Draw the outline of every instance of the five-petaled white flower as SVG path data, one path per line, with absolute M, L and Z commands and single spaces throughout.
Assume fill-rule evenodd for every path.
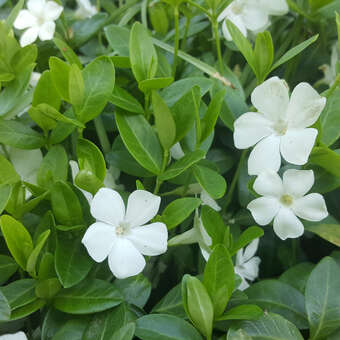
M 256 222 L 261 225 L 268 225 L 274 218 L 273 228 L 278 237 L 284 240 L 288 238 L 296 238 L 302 235 L 304 231 L 304 227 L 298 217 L 310 221 L 319 221 L 325 218 L 328 214 L 326 205 L 323 196 L 317 193 L 306 194 L 312 187 L 314 183 L 314 174 L 312 170 L 301 170 L 289 169 L 284 172 L 282 181 L 277 172 L 267 171 L 259 175 L 255 181 L 253 187 L 255 191 L 263 197 L 258 198 L 250 202 L 247 206 Z
M 261 260 L 258 256 L 254 256 L 258 248 L 259 243 L 259 239 L 255 239 L 247 247 L 241 249 L 237 252 L 234 270 L 236 274 L 240 276 L 242 281 L 238 289 L 243 291 L 249 287 L 248 281 L 254 281 L 258 277 L 259 271 L 259 267 Z
M 98 13 L 96 6 L 92 5 L 90 1 L 88 0 L 77 0 L 78 7 L 75 13 L 75 16 L 80 19 L 83 19 L 90 18 L 94 15 Z
M 97 221 L 88 228 L 82 240 L 90 256 L 97 262 L 103 262 L 108 256 L 108 261 L 110 269 L 117 278 L 122 279 L 139 274 L 144 268 L 146 263 L 143 255 L 152 256 L 159 255 L 167 251 L 168 230 L 164 223 L 157 222 L 145 225 L 149 221 L 157 214 L 160 204 L 160 197 L 143 190 L 137 190 L 131 193 L 128 199 L 126 212 L 123 200 L 117 191 L 106 188 L 101 188 L 96 194 L 92 200 L 90 209 L 92 215 Z
M 222 25 L 222 30 L 225 38 L 231 42 L 232 38 L 226 24 L 226 20 L 229 20 L 234 23 L 244 36 L 247 37 L 247 30 L 251 31 L 254 33 L 263 32 L 270 24 L 269 15 L 283 15 L 287 13 L 289 8 L 285 0 L 235 0 L 226 7 L 218 17 L 218 22 L 225 20 Z
M 254 89 L 251 96 L 252 103 L 259 112 L 249 112 L 244 114 L 235 121 L 234 126 L 234 142 L 236 147 L 240 149 L 246 149 L 256 144 L 249 157 L 248 162 L 248 173 L 251 175 L 257 175 L 266 170 L 278 171 L 281 164 L 281 154 L 287 162 L 298 165 L 302 165 L 306 163 L 314 144 L 318 131 L 313 128 L 308 128 L 316 122 L 326 104 L 326 98 L 322 97 L 307 83 L 300 83 L 294 89 L 289 100 L 288 89 L 284 81 L 275 76 Z
M 21 331 L 16 333 L 11 334 L 7 334 L 3 335 L 0 336 L 0 340 L 27 340 L 26 334 Z
M 52 39 L 55 31 L 55 26 L 56 26 L 54 21 L 58 19 L 64 8 L 53 1 L 39 0 L 28 0 L 27 5 L 27 9 L 21 10 L 18 15 L 14 23 L 14 27 L 18 29 L 26 29 L 20 39 L 20 43 L 22 47 L 23 47 L 32 43 L 36 40 L 38 36 L 43 41 Z

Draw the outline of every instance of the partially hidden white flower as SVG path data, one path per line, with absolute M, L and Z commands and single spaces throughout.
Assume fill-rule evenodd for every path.
M 53 1 L 39 0 L 28 0 L 27 5 L 27 9 L 21 10 L 18 15 L 14 23 L 14 27 L 21 30 L 26 29 L 22 35 L 20 39 L 20 45 L 23 47 L 32 43 L 39 37 L 42 41 L 46 40 L 50 40 L 53 38 L 56 26 L 54 21 L 58 19 L 61 14 L 64 8 Z
M 90 18 L 94 15 L 98 13 L 96 6 L 92 5 L 90 1 L 88 0 L 77 0 L 78 7 L 75 13 L 75 16 L 80 19 L 83 19 Z
M 21 331 L 22 332 L 17 332 L 17 333 L 1 335 L 0 338 L 0 340 L 27 340 L 26 334 Z
M 90 210 L 92 215 L 97 221 L 88 228 L 82 240 L 90 256 L 97 262 L 103 262 L 108 256 L 108 261 L 110 269 L 117 278 L 122 279 L 139 274 L 144 268 L 146 263 L 143 255 L 150 256 L 155 256 L 166 252 L 167 248 L 168 231 L 166 225 L 160 222 L 145 224 L 157 215 L 160 204 L 160 197 L 143 190 L 136 190 L 129 195 L 126 211 L 123 200 L 117 191 L 106 188 L 101 188 L 96 194 L 92 200 Z
M 263 32 L 270 24 L 269 15 L 283 15 L 288 12 L 289 8 L 285 0 L 235 0 L 226 7 L 218 17 L 218 22 L 223 21 L 222 28 L 223 34 L 226 39 L 231 42 L 232 38 L 226 24 L 226 20 L 229 20 L 234 23 L 244 36 L 247 37 L 247 32 L 248 30 L 254 33 Z
M 277 77 L 273 77 L 256 87 L 252 93 L 251 98 L 252 103 L 259 112 L 249 112 L 244 114 L 237 119 L 234 124 L 234 142 L 236 147 L 240 149 L 246 149 L 255 145 L 248 159 L 248 173 L 251 175 L 257 175 L 266 170 L 278 171 L 281 164 L 281 154 L 288 163 L 302 165 L 306 163 L 315 142 L 318 131 L 316 128 L 308 128 L 315 123 L 319 117 L 326 104 L 326 98 L 322 97 L 307 83 L 300 83 L 294 89 L 289 100 L 289 92 L 285 82 Z
M 254 281 L 258 277 L 259 271 L 259 267 L 261 260 L 258 256 L 254 256 L 258 248 L 259 243 L 259 239 L 255 239 L 246 247 L 239 250 L 236 255 L 236 259 L 234 269 L 235 273 L 239 275 L 242 281 L 238 289 L 243 291 L 249 287 L 248 281 Z
M 41 73 L 37 72 L 32 72 L 29 82 L 29 85 L 32 87 L 36 87 L 38 83 L 41 76 Z
M 270 171 L 264 172 L 258 176 L 253 185 L 254 190 L 263 197 L 258 198 L 250 202 L 247 207 L 251 212 L 252 216 L 259 225 L 267 225 L 274 219 L 273 225 L 274 231 L 280 239 L 295 238 L 300 237 L 304 232 L 304 226 L 298 217 L 310 221 L 320 221 L 328 215 L 327 208 L 323 196 L 317 193 L 306 194 L 312 187 L 314 183 L 314 174 L 312 170 L 301 170 L 289 169 L 284 172 L 282 180 L 279 175 L 275 172 Z
M 318 83 L 322 83 L 327 85 L 330 87 L 333 85 L 336 79 L 337 75 L 337 64 L 339 60 L 339 47 L 338 42 L 337 42 L 333 44 L 332 49 L 331 56 L 330 65 L 325 64 L 320 67 L 320 68 L 324 73 L 324 78 L 319 81 Z

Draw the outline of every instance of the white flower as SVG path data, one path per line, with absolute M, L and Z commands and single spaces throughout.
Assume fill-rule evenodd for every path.
M 27 339 L 26 335 L 22 332 L 18 332 L 13 334 L 8 334 L 2 335 L 0 336 L 0 340 L 27 340 Z
M 249 287 L 249 283 L 246 281 L 254 281 L 258 277 L 259 271 L 259 267 L 261 260 L 258 256 L 254 256 L 258 248 L 259 243 L 259 239 L 254 239 L 244 250 L 243 248 L 238 251 L 236 255 L 235 267 L 234 268 L 235 273 L 241 277 L 242 281 L 238 289 L 243 291 Z
M 234 23 L 245 37 L 247 37 L 247 30 L 251 31 L 255 33 L 264 31 L 270 24 L 269 15 L 283 15 L 287 13 L 289 8 L 285 0 L 234 0 L 231 4 L 227 6 L 223 12 L 219 15 L 218 20 L 219 22 L 223 20 L 222 29 L 224 35 L 227 40 L 231 41 L 232 38 L 226 24 L 226 20 L 229 20 Z
M 36 87 L 38 83 L 41 76 L 41 73 L 37 72 L 32 72 L 29 82 L 29 85 L 33 87 Z
M 302 165 L 306 163 L 315 141 L 318 131 L 314 128 L 307 128 L 316 122 L 326 104 L 326 98 L 322 97 L 307 83 L 300 83 L 294 89 L 289 100 L 289 93 L 285 82 L 277 77 L 273 77 L 256 87 L 252 93 L 251 98 L 252 103 L 259 112 L 249 112 L 244 114 L 235 121 L 234 126 L 234 142 L 236 147 L 240 149 L 246 149 L 256 144 L 249 157 L 248 162 L 248 171 L 250 175 L 257 175 L 266 170 L 278 171 L 281 164 L 280 153 L 287 162 L 298 165 Z
M 77 0 L 78 6 L 77 11 L 76 9 L 75 15 L 77 18 L 82 19 L 90 18 L 94 15 L 98 13 L 96 6 L 92 5 L 90 1 L 88 0 Z
M 21 10 L 18 15 L 14 23 L 14 27 L 18 29 L 26 29 L 20 39 L 20 43 L 22 47 L 23 47 L 32 43 L 39 37 L 42 41 L 52 39 L 55 31 L 55 23 L 54 21 L 58 19 L 63 9 L 64 8 L 53 1 L 39 0 L 28 0 L 27 5 L 28 10 Z
M 273 228 L 278 237 L 284 240 L 288 238 L 296 238 L 302 235 L 304 231 L 304 227 L 301 221 L 297 217 L 310 221 L 320 221 L 328 215 L 327 208 L 323 196 L 317 193 L 306 194 L 312 187 L 314 183 L 314 174 L 312 170 L 300 170 L 290 169 L 284 172 L 282 181 L 277 173 L 269 171 L 259 175 L 255 181 L 253 187 L 255 191 L 263 197 L 258 198 L 250 202 L 247 206 L 256 222 L 261 225 L 268 225 L 274 218 Z
M 337 65 L 339 58 L 339 53 L 338 42 L 337 42 L 333 44 L 332 49 L 330 64 L 331 65 L 323 65 L 319 68 L 324 72 L 324 78 L 319 81 L 318 83 L 323 83 L 331 87 L 334 83 L 336 79 L 337 73 Z
M 91 204 L 91 214 L 97 221 L 88 228 L 82 240 L 90 256 L 97 262 L 103 262 L 108 256 L 108 261 L 110 269 L 117 278 L 122 279 L 139 274 L 144 268 L 146 263 L 143 255 L 152 256 L 159 255 L 167 251 L 168 230 L 164 223 L 157 222 L 145 225 L 150 220 L 157 214 L 160 204 L 160 197 L 143 190 L 136 190 L 129 195 L 126 211 L 123 200 L 117 191 L 105 188 L 101 188 L 94 197 Z

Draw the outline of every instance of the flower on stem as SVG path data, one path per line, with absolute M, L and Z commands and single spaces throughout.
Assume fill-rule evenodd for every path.
M 88 228 L 82 240 L 90 256 L 97 262 L 103 262 L 108 256 L 108 261 L 110 269 L 117 278 L 122 279 L 139 274 L 144 268 L 146 263 L 143 255 L 150 256 L 155 256 L 166 252 L 167 248 L 168 231 L 164 223 L 157 222 L 145 225 L 158 213 L 160 202 L 160 197 L 143 190 L 136 190 L 129 195 L 126 211 L 123 200 L 117 191 L 106 188 L 101 188 L 94 197 L 91 203 L 91 214 L 97 221 Z
M 2 335 L 0 336 L 0 340 L 27 340 L 26 334 L 21 331 L 13 334 L 8 334 Z
M 337 65 L 339 58 L 339 51 L 338 42 L 337 42 L 333 44 L 332 49 L 331 57 L 330 61 L 330 65 L 325 64 L 325 65 L 320 66 L 320 68 L 323 72 L 324 74 L 324 78 L 323 78 L 316 83 L 319 84 L 325 84 L 331 87 L 334 83 L 336 79 L 337 75 Z
M 259 243 L 259 239 L 255 239 L 246 247 L 241 249 L 237 252 L 234 270 L 236 274 L 240 276 L 242 281 L 238 289 L 243 291 L 249 287 L 248 281 L 254 281 L 258 277 L 259 271 L 259 267 L 261 260 L 258 256 L 254 256 L 258 248 Z
M 232 38 L 226 24 L 226 20 L 230 20 L 234 24 L 235 24 L 244 36 L 247 37 L 247 30 L 256 33 L 264 31 L 270 24 L 269 15 L 283 15 L 287 13 L 289 9 L 286 0 L 235 0 L 226 7 L 218 17 L 219 22 L 224 20 L 222 26 L 223 36 L 231 42 Z
M 96 6 L 92 5 L 90 1 L 88 0 L 77 0 L 78 7 L 75 13 L 75 17 L 81 19 L 91 18 L 94 15 L 98 13 Z
M 41 41 L 54 39 L 53 38 L 55 30 L 55 20 L 57 20 L 63 11 L 63 7 L 59 5 L 54 1 L 38 0 L 28 0 L 27 5 L 27 9 L 21 10 L 18 15 L 14 23 L 14 27 L 17 29 L 26 29 L 20 39 L 20 45 L 23 47 L 32 43 L 39 37 Z
M 288 238 L 296 238 L 301 236 L 304 231 L 304 226 L 298 217 L 310 221 L 320 221 L 328 215 L 327 208 L 323 196 L 317 193 L 306 194 L 312 187 L 314 183 L 314 174 L 312 170 L 301 170 L 289 169 L 284 172 L 282 181 L 277 172 L 269 171 L 265 172 L 259 175 L 255 181 L 253 187 L 255 191 L 263 197 L 258 198 L 250 202 L 247 207 L 251 212 L 252 216 L 259 225 L 267 225 L 273 220 L 273 228 L 278 237 L 284 240 Z
M 298 165 L 302 165 L 306 163 L 315 142 L 318 131 L 314 128 L 308 128 L 316 122 L 320 115 L 326 104 L 326 98 L 322 97 L 307 83 L 300 83 L 294 89 L 289 100 L 288 89 L 284 81 L 277 77 L 273 77 L 256 87 L 252 93 L 251 98 L 252 103 L 259 112 L 249 112 L 244 114 L 235 121 L 234 126 L 234 142 L 236 147 L 240 149 L 246 149 L 255 145 L 248 159 L 248 171 L 250 175 L 257 175 L 266 170 L 278 171 L 281 164 L 281 154 L 287 162 Z

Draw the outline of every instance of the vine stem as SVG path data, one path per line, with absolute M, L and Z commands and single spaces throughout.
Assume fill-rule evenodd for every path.
M 176 72 L 178 55 L 179 45 L 179 10 L 178 6 L 174 6 L 174 10 L 175 28 L 175 35 L 174 50 L 174 54 L 173 67 L 172 74 L 173 78 L 175 78 Z
M 215 38 L 217 54 L 219 65 L 219 70 L 222 75 L 223 75 L 224 68 L 223 65 L 223 59 L 221 50 L 221 46 L 219 34 L 218 29 L 218 23 L 216 18 L 215 17 L 212 21 L 213 30 Z

